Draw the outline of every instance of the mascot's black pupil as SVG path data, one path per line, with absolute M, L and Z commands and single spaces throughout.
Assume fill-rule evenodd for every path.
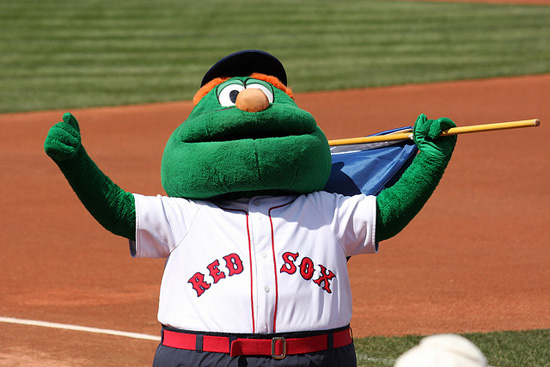
M 239 91 L 237 90 L 232 90 L 229 95 L 229 97 L 232 103 L 236 103 L 237 96 L 239 93 Z

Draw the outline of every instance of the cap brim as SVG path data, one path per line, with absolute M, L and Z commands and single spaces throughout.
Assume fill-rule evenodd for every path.
M 287 83 L 287 78 L 285 70 L 281 62 L 272 55 L 266 52 L 257 50 L 244 50 L 228 55 L 220 60 L 213 66 L 208 71 L 204 76 L 201 83 L 201 87 L 210 81 L 218 77 L 225 77 L 248 76 L 255 72 L 277 77 L 286 87 Z

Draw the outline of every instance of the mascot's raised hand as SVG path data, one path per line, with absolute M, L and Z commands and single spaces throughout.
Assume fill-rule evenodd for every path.
M 456 135 L 440 137 L 441 132 L 457 126 L 452 120 L 445 118 L 440 118 L 436 120 L 430 120 L 422 113 L 416 120 L 413 131 L 413 139 L 418 148 L 423 153 L 434 157 L 440 158 L 444 161 L 448 161 L 450 158 L 456 144 L 457 139 Z
M 79 125 L 75 117 L 69 113 L 64 113 L 63 121 L 56 124 L 50 129 L 44 144 L 45 151 L 56 163 L 83 204 L 96 220 L 112 233 L 131 239 L 135 238 L 135 209 L 133 197 L 130 193 L 126 193 L 110 180 L 95 164 L 88 155 L 82 144 Z
M 449 162 L 457 140 L 456 135 L 450 136 L 439 136 L 443 131 L 456 126 L 454 122 L 447 118 L 440 118 L 436 120 L 430 120 L 422 113 L 416 120 L 413 130 L 413 139 L 419 150 L 419 153 L 414 160 L 394 186 L 385 189 L 377 197 L 377 206 L 378 210 L 377 221 L 377 231 L 376 240 L 382 241 L 394 236 L 402 230 L 418 213 L 427 201 L 437 186 Z
M 58 123 L 51 128 L 49 132 L 44 145 L 46 153 L 56 162 L 61 162 L 72 159 L 76 156 L 81 146 L 81 138 L 80 129 L 77 121 L 72 114 L 66 113 L 63 117 L 63 121 Z

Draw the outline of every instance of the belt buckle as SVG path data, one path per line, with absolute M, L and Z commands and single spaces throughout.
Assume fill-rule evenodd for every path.
M 286 339 L 283 337 L 273 337 L 271 343 L 271 357 L 276 360 L 280 360 L 285 358 L 287 354 L 287 346 Z M 283 344 L 283 350 L 281 355 L 276 354 L 276 342 L 280 340 Z

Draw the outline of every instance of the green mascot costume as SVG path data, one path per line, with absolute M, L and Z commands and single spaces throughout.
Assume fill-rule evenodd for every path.
M 154 359 L 154 366 L 356 366 L 356 359 L 349 325 L 351 318 L 351 293 L 346 264 L 347 257 L 378 251 L 378 243 L 399 233 L 421 209 L 437 186 L 449 161 L 456 142 L 455 136 L 438 137 L 442 131 L 455 126 L 450 119 L 430 120 L 420 114 L 414 125 L 414 141 L 420 151 L 399 180 L 376 196 L 344 196 L 323 191 L 332 168 L 328 142 L 312 115 L 298 107 L 293 99 L 282 64 L 273 56 L 262 51 L 248 50 L 232 54 L 222 59 L 207 72 L 194 99 L 194 108 L 187 119 L 170 136 L 162 158 L 161 177 L 167 196 L 146 196 L 125 192 L 103 173 L 88 155 L 82 143 L 78 123 L 70 113 L 65 114 L 62 121 L 52 127 L 45 141 L 45 151 L 59 167 L 86 208 L 104 228 L 129 240 L 133 257 L 166 258 L 166 264 L 160 292 L 158 319 L 162 327 L 162 339 Z

